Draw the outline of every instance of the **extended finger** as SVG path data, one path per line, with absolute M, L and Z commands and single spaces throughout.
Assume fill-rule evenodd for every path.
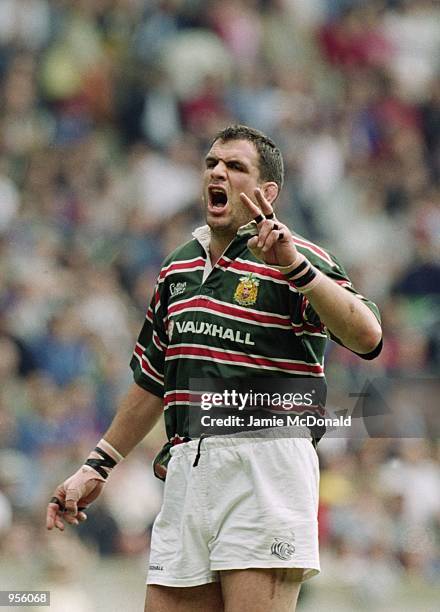
M 46 527 L 48 530 L 52 530 L 55 524 L 56 516 L 57 518 L 57 513 L 59 509 L 57 505 L 53 503 L 49 503 L 47 508 L 46 517 Z
M 270 218 L 274 218 L 272 217 L 274 216 L 270 217 L 270 215 L 273 215 L 273 208 L 271 204 L 268 202 L 260 188 L 255 188 L 254 192 L 257 202 L 260 206 L 261 210 L 265 216 L 269 215 L 269 219 Z
M 64 508 L 64 504 L 63 500 L 64 496 L 64 493 L 61 488 L 58 487 L 55 492 L 54 496 L 50 499 L 47 507 L 46 520 L 46 525 L 47 529 L 51 530 L 55 526 L 57 526 L 57 522 L 59 522 L 59 513 L 63 512 Z
M 242 202 L 248 209 L 253 219 L 254 218 L 259 216 L 257 215 L 261 215 L 261 211 L 259 207 L 243 192 L 241 193 L 240 194 L 240 198 Z
M 48 505 L 46 517 L 46 528 L 51 531 L 54 527 L 59 529 L 60 531 L 64 531 L 64 524 L 61 518 L 61 511 L 59 506 L 55 503 L 50 502 Z
M 57 515 L 56 519 L 55 520 L 55 526 L 58 530 L 63 531 L 65 530 L 65 526 L 61 518 Z

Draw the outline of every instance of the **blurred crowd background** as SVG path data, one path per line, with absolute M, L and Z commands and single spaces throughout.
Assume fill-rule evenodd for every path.
M 385 345 L 380 358 L 368 364 L 330 342 L 327 359 L 331 406 L 346 409 L 347 398 L 371 382 L 384 402 L 405 422 L 395 437 L 329 438 L 319 445 L 322 469 L 320 521 L 323 574 L 304 588 L 301 610 L 321 591 L 328 603 L 338 588 L 349 609 L 390 610 L 399 597 L 419 593 L 411 610 L 430 611 L 429 595 L 439 577 L 440 502 L 439 439 L 438 393 L 432 385 L 440 366 L 440 4 L 433 0 L 56 0 L 0 0 L 0 569 L 0 588 L 50 588 L 63 598 L 54 610 L 83 612 L 102 609 L 81 581 L 81 570 L 96 575 L 103 562 L 134 563 L 141 577 L 135 588 L 141 593 L 149 529 L 161 502 L 162 484 L 151 476 L 150 460 L 165 439 L 160 427 L 117 469 L 84 527 L 59 536 L 43 532 L 43 512 L 54 485 L 77 469 L 109 423 L 132 376 L 128 364 L 162 258 L 203 223 L 200 199 L 201 160 L 215 131 L 230 123 L 242 122 L 267 132 L 284 150 L 287 177 L 277 214 L 296 232 L 328 248 L 342 260 L 359 291 L 379 303 L 383 318 Z M 125 581 L 122 569 L 114 579 L 113 589 L 123 592 Z M 330 603 L 313 609 L 344 610 Z M 20 567 L 20 574 L 7 578 L 13 567 Z

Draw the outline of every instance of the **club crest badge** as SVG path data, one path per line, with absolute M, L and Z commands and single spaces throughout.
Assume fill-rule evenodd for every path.
M 258 292 L 259 280 L 253 277 L 252 272 L 250 275 L 246 276 L 240 278 L 240 281 L 236 288 L 234 295 L 234 300 L 239 304 L 243 306 L 250 306 L 255 304 L 257 299 Z
M 293 533 L 292 536 L 286 539 L 281 537 L 275 537 L 271 546 L 271 555 L 275 556 L 282 560 L 286 561 L 291 560 L 295 552 L 294 537 Z

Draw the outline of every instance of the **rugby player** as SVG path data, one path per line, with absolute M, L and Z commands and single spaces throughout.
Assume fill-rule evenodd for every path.
M 111 471 L 148 434 L 163 413 L 169 439 L 155 462 L 155 475 L 165 480 L 163 506 L 153 526 L 145 608 L 149 612 L 287 612 L 295 609 L 301 583 L 319 572 L 317 515 L 319 471 L 316 450 L 310 433 L 293 437 L 268 436 L 214 436 L 192 440 L 188 427 L 190 377 L 324 377 L 323 356 L 328 336 L 362 357 L 370 360 L 380 353 L 382 333 L 376 306 L 356 292 L 341 265 L 326 250 L 295 234 L 274 215 L 274 206 L 283 184 L 283 161 L 279 149 L 267 136 L 247 126 L 230 126 L 216 135 L 205 159 L 202 192 L 207 225 L 194 231 L 193 239 L 180 247 L 165 260 L 131 361 L 135 378 L 111 425 L 82 467 L 56 489 L 47 507 L 47 528 L 63 530 L 66 524 L 77 525 L 86 519 L 85 508 L 99 496 Z

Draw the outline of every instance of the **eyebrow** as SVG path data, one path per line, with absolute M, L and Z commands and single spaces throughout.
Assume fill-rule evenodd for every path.
M 235 164 L 239 164 L 239 165 L 247 170 L 249 170 L 249 166 L 242 160 L 238 158 L 233 157 L 233 158 L 225 160 L 225 159 L 218 157 L 214 155 L 209 155 L 205 157 L 205 163 L 212 162 L 223 161 L 226 165 Z

